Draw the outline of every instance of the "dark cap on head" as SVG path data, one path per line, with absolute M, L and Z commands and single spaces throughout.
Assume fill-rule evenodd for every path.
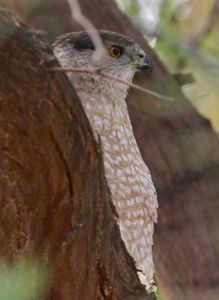
M 59 45 L 66 47 L 64 46 L 72 45 L 75 50 L 79 51 L 90 50 L 94 50 L 95 48 L 90 36 L 89 32 L 83 31 L 79 32 L 75 32 L 69 33 L 59 36 L 53 45 L 53 47 L 57 47 Z M 129 45 L 133 45 L 135 42 L 131 39 L 121 34 L 104 30 L 98 30 L 98 32 L 102 41 L 104 45 L 107 43 L 118 44 L 124 47 L 126 47 Z

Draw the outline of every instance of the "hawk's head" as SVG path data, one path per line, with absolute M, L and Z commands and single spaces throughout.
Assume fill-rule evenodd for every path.
M 134 74 L 137 70 L 146 69 L 151 69 L 152 65 L 151 62 L 145 53 L 135 41 L 121 34 L 108 31 L 100 30 L 98 31 L 104 47 L 104 53 L 97 65 L 102 69 L 103 72 L 112 74 L 126 80 L 132 80 Z M 89 32 L 82 31 L 82 32 L 67 33 L 59 37 L 54 44 L 54 52 L 64 66 L 81 67 L 90 67 L 92 64 L 92 56 L 95 50 L 95 48 L 90 36 Z

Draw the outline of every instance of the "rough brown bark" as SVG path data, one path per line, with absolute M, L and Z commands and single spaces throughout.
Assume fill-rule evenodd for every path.
M 50 278 L 47 294 L 43 299 L 65 300 L 120 299 L 153 299 L 147 295 L 137 276 L 133 261 L 126 251 L 120 236 L 115 218 L 116 214 L 111 202 L 104 175 L 100 151 L 98 146 L 95 142 L 86 117 L 75 92 L 64 74 L 56 74 L 48 72 L 47 67 L 58 66 L 51 51 L 39 34 L 19 23 L 13 15 L 0 11 L 0 72 L 1 76 L 0 87 L 0 199 L 0 257 L 9 263 L 16 263 L 24 256 L 33 255 L 41 258 L 46 266 L 50 267 Z
M 132 37 L 140 43 L 153 58 L 154 70 L 152 77 L 138 75 L 136 82 L 141 85 L 157 90 L 162 93 L 173 96 L 175 100 L 171 103 L 166 103 L 153 99 L 133 90 L 128 101 L 130 112 L 135 134 L 144 158 L 150 169 L 158 192 L 159 206 L 159 221 L 155 235 L 155 243 L 154 252 L 156 268 L 156 276 L 162 292 L 167 298 L 176 300 L 183 299 L 206 299 L 217 300 L 219 293 L 219 246 L 218 239 L 219 233 L 218 229 L 219 207 L 219 146 L 218 139 L 207 120 L 200 116 L 182 94 L 180 89 L 161 64 L 156 56 L 148 46 L 140 34 L 121 13 L 111 1 L 92 1 L 92 6 L 89 1 L 81 0 L 83 10 L 98 28 L 104 28 L 122 32 Z M 94 8 L 98 6 L 98 13 Z
M 141 44 L 144 49 L 151 55 L 154 63 L 154 71 L 152 76 L 139 74 L 136 79 L 136 83 L 174 97 L 174 102 L 159 101 L 134 90 L 131 91 L 128 103 L 135 134 L 141 149 L 144 159 L 151 170 L 158 194 L 159 204 L 159 222 L 156 229 L 154 252 L 156 268 L 156 276 L 162 292 L 168 299 L 175 300 L 188 299 L 195 300 L 206 299 L 217 300 L 219 293 L 219 228 L 218 224 L 219 212 L 219 145 L 218 138 L 213 131 L 209 121 L 198 114 L 181 92 L 180 88 L 168 73 L 156 55 L 149 47 L 141 35 L 118 9 L 114 2 L 109 0 L 80 0 L 83 11 L 99 29 L 107 29 L 122 32 L 132 37 Z M 65 15 L 59 15 L 57 22 L 61 23 L 70 17 L 68 7 L 65 0 L 58 2 L 65 11 Z M 76 30 L 81 29 L 76 23 L 68 30 Z M 54 4 L 54 0 L 50 0 L 50 5 Z M 45 21 L 42 26 L 47 29 Z M 37 18 L 33 21 L 37 23 Z
M 218 223 L 219 211 L 219 146 L 218 139 L 213 131 L 209 122 L 201 116 L 196 111 L 182 94 L 180 88 L 168 73 L 153 51 L 149 47 L 140 34 L 121 13 L 113 2 L 109 0 L 81 0 L 83 11 L 99 29 L 109 29 L 125 33 L 137 40 L 148 53 L 152 56 L 154 64 L 154 71 L 152 76 L 139 74 L 134 82 L 172 96 L 176 99 L 170 103 L 153 99 L 133 90 L 131 91 L 128 103 L 135 134 L 141 149 L 144 158 L 151 170 L 158 194 L 159 202 L 159 222 L 156 229 L 154 250 L 157 279 L 162 292 L 169 300 L 206 299 L 217 300 L 219 292 L 219 227 Z M 50 7 L 59 6 L 58 10 L 62 9 L 62 13 L 57 16 L 55 21 L 59 24 L 71 24 L 70 14 L 65 0 L 48 0 Z M 39 27 L 48 31 L 51 27 L 47 20 L 53 17 L 53 9 L 47 10 L 48 18 L 39 20 L 39 16 L 46 12 L 42 5 L 33 19 L 31 15 L 27 18 Z M 71 29 L 70 25 L 67 31 L 76 30 L 80 28 L 75 24 Z M 53 37 L 56 32 L 52 32 Z

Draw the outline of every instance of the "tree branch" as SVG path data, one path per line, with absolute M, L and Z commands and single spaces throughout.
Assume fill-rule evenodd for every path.
M 105 51 L 103 45 L 102 41 L 98 33 L 98 32 L 93 24 L 82 12 L 79 4 L 77 0 L 68 0 L 69 5 L 71 10 L 72 16 L 75 21 L 81 25 L 84 30 L 88 32 L 93 43 L 95 48 L 95 50 L 92 57 L 94 65 L 97 62 L 101 59 Z
M 45 299 L 66 300 L 78 299 L 82 300 L 105 299 L 153 299 L 153 296 L 147 295 L 144 287 L 140 284 L 133 260 L 127 253 L 118 228 L 115 211 L 105 179 L 101 151 L 94 138 L 88 121 L 78 98 L 65 74 L 48 72 L 48 68 L 57 68 L 58 64 L 51 50 L 38 33 L 17 22 L 17 19 L 0 11 L 0 72 L 1 76 L 0 87 L 0 204 L 1 208 L 0 213 L 0 257 L 9 265 L 16 265 L 20 259 L 27 256 L 33 259 L 40 259 L 49 272 L 49 282 L 44 295 L 39 295 Z M 32 281 L 36 280 L 30 269 L 29 276 Z

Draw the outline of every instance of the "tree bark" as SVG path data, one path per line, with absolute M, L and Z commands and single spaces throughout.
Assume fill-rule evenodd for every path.
M 154 255 L 156 268 L 156 276 L 162 295 L 168 299 L 196 300 L 205 299 L 217 300 L 219 293 L 219 204 L 219 143 L 217 135 L 213 132 L 210 122 L 199 114 L 181 92 L 180 88 L 159 60 L 155 53 L 147 44 L 140 33 L 132 26 L 127 18 L 119 11 L 114 2 L 107 0 L 90 1 L 86 0 L 80 0 L 83 12 L 89 17 L 96 27 L 121 32 L 135 39 L 152 58 L 154 66 L 154 70 L 152 75 L 137 74 L 135 83 L 173 97 L 174 101 L 168 101 L 153 99 L 150 95 L 146 96 L 139 91 L 131 90 L 128 104 L 135 135 L 137 139 L 141 152 L 151 172 L 158 193 L 159 209 L 159 217 L 155 235 Z M 76 23 L 73 29 L 78 30 L 78 26 Z
M 116 215 L 105 180 L 100 146 L 96 144 L 87 120 L 79 100 L 65 74 L 55 74 L 48 71 L 48 67 L 54 67 L 58 65 L 50 49 L 39 33 L 22 25 L 14 14 L 0 10 L 0 72 L 1 76 L 0 87 L 0 158 L 0 257 L 9 263 L 16 264 L 21 258 L 29 256 L 40 257 L 49 269 L 49 281 L 46 294 L 43 299 L 71 300 L 113 299 L 153 299 L 152 295 L 147 297 L 144 287 L 140 284 L 132 258 L 128 255 L 121 239 L 116 220 Z
M 135 83 L 173 97 L 174 102 L 160 101 L 135 90 L 131 90 L 128 100 L 128 104 L 135 135 L 144 158 L 151 171 L 158 194 L 159 206 L 159 219 L 155 233 L 154 258 L 155 258 L 156 276 L 162 295 L 168 299 L 175 300 L 198 300 L 202 299 L 217 300 L 219 292 L 219 228 L 218 224 L 219 210 L 219 145 L 218 138 L 213 131 L 210 123 L 198 113 L 182 93 L 180 88 L 157 57 L 153 50 L 149 48 L 142 36 L 119 10 L 113 1 L 107 0 L 80 0 L 83 11 L 99 29 L 107 29 L 122 32 L 138 41 L 142 47 L 153 58 L 154 70 L 152 75 L 140 74 L 136 75 Z M 71 17 L 66 0 L 48 0 L 51 6 L 55 3 L 63 13 L 56 16 L 56 22 L 60 24 L 71 24 Z M 46 30 L 51 29 L 47 19 L 53 18 L 53 10 L 48 10 L 48 18 L 39 21 L 39 16 L 45 11 L 42 4 L 34 18 L 29 17 L 33 23 Z M 76 24 L 72 22 L 72 27 L 69 25 L 68 31 L 82 29 Z M 56 32 L 52 32 L 53 37 Z
M 140 33 L 131 25 L 129 21 L 118 9 L 114 2 L 109 0 L 80 0 L 82 9 L 98 29 L 107 29 L 121 32 L 135 39 L 153 59 L 154 71 L 152 75 L 144 74 L 137 74 L 135 82 L 136 83 L 174 98 L 172 102 L 158 100 L 134 90 L 131 90 L 128 100 L 128 105 L 135 134 L 143 156 L 152 173 L 153 179 L 158 193 L 159 207 L 159 219 L 155 234 L 154 254 L 156 270 L 156 277 L 162 293 L 167 299 L 176 300 L 196 300 L 205 299 L 217 300 L 219 293 L 219 228 L 218 224 L 219 210 L 219 144 L 217 135 L 213 132 L 210 122 L 200 115 L 182 93 L 180 88 L 167 71 L 152 49 L 150 49 Z M 58 16 L 57 22 L 61 23 L 71 17 L 67 3 L 63 0 L 58 3 L 66 13 Z M 69 26 L 69 31 L 82 29 L 74 22 L 71 29 Z M 45 22 L 38 25 L 47 30 L 47 24 Z M 37 17 L 33 22 L 37 23 Z M 53 4 L 54 0 L 49 2 Z

